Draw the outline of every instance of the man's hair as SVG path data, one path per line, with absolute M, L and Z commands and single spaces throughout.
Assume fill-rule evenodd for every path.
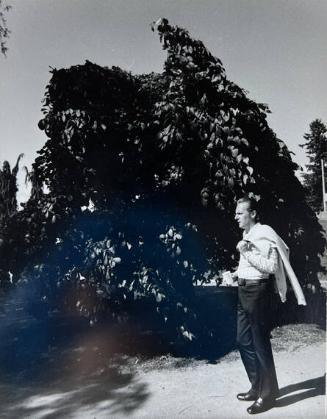
M 260 220 L 259 219 L 259 209 L 258 202 L 254 199 L 246 195 L 237 200 L 237 204 L 246 203 L 248 204 L 249 210 L 250 211 L 256 211 L 256 221 Z

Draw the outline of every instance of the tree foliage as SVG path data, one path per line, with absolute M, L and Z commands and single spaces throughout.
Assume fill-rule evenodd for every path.
M 1 261 L 0 270 L 0 283 L 6 284 L 10 280 L 8 263 L 10 259 L 10 255 L 5 253 L 3 250 L 4 236 L 6 230 L 17 213 L 17 200 L 16 196 L 18 191 L 17 184 L 17 175 L 20 161 L 24 154 L 20 154 L 12 170 L 8 161 L 3 161 L 2 170 L 0 168 L 0 250 L 1 252 L 0 257 Z
M 8 49 L 6 45 L 6 43 L 9 37 L 10 33 L 10 31 L 7 26 L 6 14 L 8 13 L 11 8 L 11 6 L 7 5 L 4 0 L 0 0 L 0 49 L 2 54 L 5 55 Z
M 48 138 L 35 161 L 31 175 L 34 183 L 33 194 L 8 230 L 16 246 L 10 257 L 17 278 L 39 284 L 43 295 L 66 295 L 66 300 L 92 319 L 96 319 L 104 308 L 119 316 L 145 304 L 149 307 L 149 317 L 156 317 L 183 336 L 192 340 L 194 313 L 192 308 L 193 284 L 196 280 L 205 281 L 217 276 L 222 269 L 235 267 L 237 263 L 235 244 L 241 235 L 233 219 L 236 199 L 245 193 L 253 196 L 261 205 L 262 221 L 271 224 L 291 246 L 294 265 L 302 282 L 314 282 L 320 266 L 318 253 L 323 251 L 324 244 L 315 215 L 305 202 L 303 188 L 293 173 L 296 168 L 285 145 L 268 126 L 266 119 L 268 108 L 251 100 L 243 90 L 227 78 L 222 63 L 207 50 L 201 41 L 192 39 L 186 30 L 171 26 L 166 19 L 161 19 L 152 26 L 158 33 L 167 55 L 163 73 L 134 76 L 116 67 L 109 69 L 89 62 L 66 69 L 54 70 L 46 90 L 43 109 L 44 117 L 38 124 Z M 42 192 L 42 185 L 46 185 L 49 193 Z
M 304 135 L 305 143 L 300 146 L 305 148 L 307 156 L 309 159 L 309 164 L 306 165 L 307 171 L 303 176 L 304 184 L 306 191 L 308 203 L 315 212 L 320 212 L 323 208 L 322 185 L 321 160 L 327 161 L 327 127 L 319 118 L 310 123 L 310 131 Z M 325 182 L 327 181 L 327 177 L 325 174 Z
M 17 175 L 19 167 L 19 163 L 24 154 L 20 154 L 14 167 L 12 170 L 8 161 L 3 161 L 2 171 L 0 168 L 0 229 L 2 230 L 8 219 L 14 215 L 17 211 L 17 200 L 16 195 L 18 190 L 17 185 Z

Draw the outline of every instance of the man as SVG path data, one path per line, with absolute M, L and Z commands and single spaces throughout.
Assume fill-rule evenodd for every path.
M 256 414 L 270 409 L 274 404 L 279 391 L 270 339 L 269 316 L 269 296 L 273 289 L 273 280 L 271 275 L 275 273 L 277 286 L 282 301 L 286 301 L 286 284 L 285 269 L 290 280 L 300 304 L 306 304 L 302 291 L 293 271 L 288 262 L 288 249 L 286 245 L 273 229 L 268 226 L 260 224 L 257 217 L 256 202 L 247 196 L 237 201 L 235 218 L 243 232 L 243 239 L 237 245 L 237 249 L 240 253 L 240 257 L 238 269 L 232 276 L 238 277 L 238 286 L 237 340 L 242 360 L 251 384 L 250 390 L 245 393 L 240 393 L 236 396 L 239 400 L 255 402 L 247 409 L 249 414 Z

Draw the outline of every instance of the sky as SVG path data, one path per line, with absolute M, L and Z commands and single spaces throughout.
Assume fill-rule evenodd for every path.
M 0 56 L 0 163 L 7 159 L 13 166 L 19 153 L 25 153 L 21 165 L 29 168 L 46 140 L 46 134 L 36 126 L 42 116 L 41 109 L 46 85 L 50 79 L 50 68 L 61 68 L 84 63 L 86 59 L 103 66 L 118 66 L 135 74 L 162 71 L 165 55 L 156 34 L 151 31 L 150 24 L 161 17 L 167 17 L 170 23 L 186 28 L 193 38 L 200 39 L 213 55 L 221 59 L 229 79 L 248 91 L 251 99 L 268 104 L 272 113 L 267 117 L 269 125 L 294 154 L 293 160 L 304 168 L 307 160 L 304 150 L 298 146 L 304 142 L 303 135 L 309 131 L 309 124 L 318 117 L 327 123 L 327 0 L 321 0 L 5 0 L 13 8 L 7 15 L 7 23 L 12 35 L 7 43 L 8 49 L 7 58 Z M 18 200 L 23 201 L 28 198 L 28 190 L 23 185 L 23 171 L 20 171 Z

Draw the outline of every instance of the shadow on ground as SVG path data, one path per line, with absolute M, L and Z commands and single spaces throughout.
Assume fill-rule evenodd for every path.
M 53 316 L 37 319 L 25 312 L 21 307 L 13 306 L 13 310 L 8 310 L 0 315 L 0 372 L 1 376 L 0 387 L 1 418 L 63 418 L 85 412 L 92 412 L 92 417 L 104 411 L 109 416 L 130 414 L 143 404 L 150 394 L 146 384 L 142 383 L 137 377 L 128 357 L 114 355 L 117 351 L 117 343 L 114 334 L 106 327 L 90 328 L 82 319 Z
M 276 407 L 284 407 L 298 402 L 305 399 L 321 395 L 325 395 L 326 389 L 326 378 L 324 374 L 323 376 L 297 383 L 289 385 L 280 389 L 280 397 L 276 403 Z M 300 391 L 302 392 L 295 394 L 289 394 L 292 393 L 298 392 Z

